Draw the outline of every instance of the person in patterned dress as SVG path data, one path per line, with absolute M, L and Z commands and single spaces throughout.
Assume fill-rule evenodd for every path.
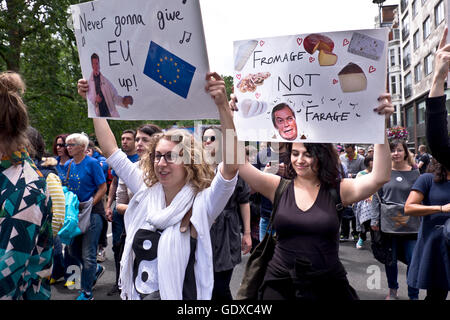
M 22 95 L 26 87 L 20 75 L 9 71 L 0 73 L 0 217 L 0 299 L 7 300 L 21 300 L 50 299 L 49 277 L 52 269 L 52 223 L 51 202 L 47 189 L 46 180 L 31 159 L 25 147 L 27 143 L 26 130 L 28 126 L 28 116 L 27 109 L 22 99 Z

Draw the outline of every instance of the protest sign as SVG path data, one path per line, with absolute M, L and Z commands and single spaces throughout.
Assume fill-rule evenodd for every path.
M 209 95 L 205 91 L 205 76 L 209 69 L 199 1 L 195 0 L 164 1 L 160 0 L 147 1 L 143 0 L 100 0 L 71 6 L 72 16 L 83 77 L 89 81 L 88 106 L 88 117 L 103 117 L 115 119 L 140 120 L 150 119 L 154 120 L 205 119 L 218 118 L 217 108 Z
M 234 63 L 235 70 L 234 81 L 239 111 L 233 114 L 239 140 L 256 141 L 271 141 L 347 143 L 384 143 L 385 118 L 372 110 L 380 104 L 377 100 L 380 94 L 386 92 L 386 80 L 387 68 L 386 59 L 388 29 L 374 29 L 323 33 L 316 33 L 238 41 L 234 42 Z

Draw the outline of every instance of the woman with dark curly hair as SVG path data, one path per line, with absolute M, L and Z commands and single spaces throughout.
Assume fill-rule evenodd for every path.
M 272 259 L 268 263 L 263 283 L 259 290 L 259 298 L 265 300 L 289 299 L 324 300 L 353 300 L 359 298 L 347 279 L 345 270 L 339 259 L 339 235 L 340 217 L 337 211 L 337 198 L 340 197 L 341 204 L 345 206 L 368 197 L 390 179 L 390 154 L 388 145 L 386 140 L 384 144 L 375 145 L 374 163 L 372 172 L 357 179 L 340 179 L 338 153 L 332 144 L 293 143 L 288 146 L 292 160 L 288 168 L 289 175 L 294 177 L 280 198 L 273 222 L 273 226 L 277 234 L 277 240 Z M 239 175 L 249 184 L 252 189 L 266 197 L 272 202 L 281 180 L 279 176 L 262 172 L 247 162 L 239 167 Z M 374 110 L 389 117 L 394 110 L 390 100 L 390 95 L 386 94 L 379 97 L 380 105 Z M 237 110 L 233 99 L 230 104 L 232 109 Z M 332 189 L 336 190 L 337 196 L 332 195 Z

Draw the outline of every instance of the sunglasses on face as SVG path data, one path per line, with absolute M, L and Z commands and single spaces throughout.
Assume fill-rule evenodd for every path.
M 216 138 L 215 136 L 203 136 L 203 142 L 207 142 L 209 139 L 212 143 L 213 142 L 217 139 Z
M 66 143 L 65 146 L 68 147 L 72 147 L 77 146 L 80 144 L 74 143 Z
M 58 147 L 62 148 L 66 146 L 64 143 L 60 144 L 62 143 L 58 143 L 57 145 L 56 143 L 56 147 Z
M 168 163 L 175 163 L 179 157 L 177 153 L 172 151 L 171 151 L 164 154 L 158 153 L 155 154 L 155 158 L 154 161 L 155 163 L 159 163 L 162 158 Z

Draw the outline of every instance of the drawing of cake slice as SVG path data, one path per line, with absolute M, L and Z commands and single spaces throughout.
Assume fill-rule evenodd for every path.
M 241 71 L 247 62 L 253 51 L 256 47 L 258 43 L 258 41 L 254 40 L 250 40 L 245 42 L 238 47 L 236 56 L 235 57 L 235 70 L 240 71 Z
M 366 90 L 367 86 L 367 79 L 363 71 L 357 64 L 353 63 L 349 63 L 338 73 L 339 81 L 340 85 L 343 92 L 355 92 L 362 91 Z

